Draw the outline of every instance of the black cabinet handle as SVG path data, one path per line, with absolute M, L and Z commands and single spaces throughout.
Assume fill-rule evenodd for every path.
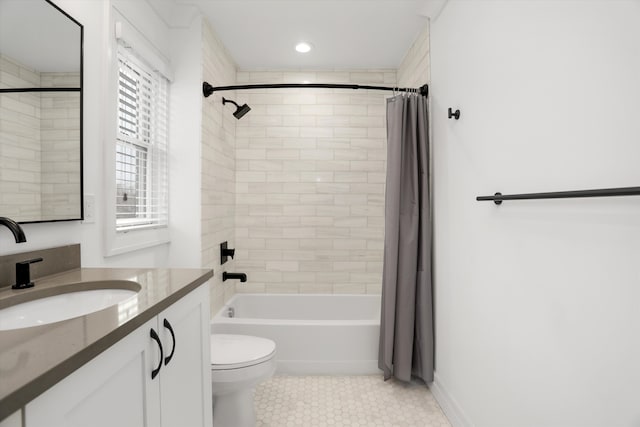
M 164 360 L 164 364 L 167 365 L 171 360 L 173 356 L 175 351 L 176 343 L 175 335 L 173 329 L 171 325 L 167 319 L 164 319 L 163 323 L 164 327 L 168 329 L 171 334 L 173 344 L 172 345 L 171 353 L 167 356 L 166 356 Z
M 161 342 L 159 337 L 155 330 L 152 328 L 150 331 L 150 336 L 158 345 L 160 352 L 160 360 L 158 365 L 156 369 L 152 370 L 151 376 L 152 380 L 157 376 L 162 366 L 163 358 L 163 350 Z

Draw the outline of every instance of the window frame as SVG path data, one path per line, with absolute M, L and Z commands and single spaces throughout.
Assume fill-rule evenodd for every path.
M 169 142 L 169 125 L 172 73 L 169 60 L 119 12 L 116 7 L 112 6 L 110 20 L 112 38 L 110 40 L 110 53 L 107 57 L 108 78 L 104 87 L 104 97 L 111 112 L 104 120 L 104 141 L 103 145 L 104 170 L 102 174 L 104 193 L 103 208 L 97 211 L 96 220 L 104 224 L 103 254 L 106 258 L 146 248 L 168 244 L 171 240 L 169 222 L 169 171 L 170 167 L 169 160 L 170 151 Z M 117 230 L 116 221 L 116 148 L 118 133 L 118 108 L 119 72 L 118 49 L 124 47 L 134 61 L 143 62 L 150 68 L 166 78 L 166 132 L 162 137 L 166 139 L 165 156 L 166 177 L 163 184 L 166 189 L 166 223 L 161 225 L 149 224 Z
M 130 147 L 137 151 L 145 151 L 146 155 L 143 178 L 144 192 L 136 196 L 137 201 L 141 196 L 144 200 L 144 208 L 140 203 L 136 203 L 134 217 L 125 220 L 119 216 L 123 213 L 118 210 L 118 201 L 116 201 L 116 232 L 126 232 L 142 228 L 159 227 L 168 227 L 168 111 L 169 113 L 168 79 L 148 65 L 127 51 L 123 46 L 119 44 L 117 53 L 118 69 L 118 122 L 116 130 L 116 199 L 118 199 L 118 163 L 119 147 L 125 148 Z M 120 109 L 121 104 L 120 97 L 122 67 L 127 67 L 131 72 L 135 73 L 140 77 L 131 81 L 139 82 L 146 79 L 149 83 L 146 87 L 138 83 L 137 92 L 149 97 L 151 104 L 146 114 L 149 119 L 138 123 L 142 130 L 132 131 L 137 137 L 122 132 Z M 159 125 L 163 125 L 162 133 L 166 136 L 163 141 L 157 137 L 157 130 Z M 144 135 L 144 125 L 148 126 L 147 135 Z M 142 101 L 138 105 L 136 111 L 140 112 Z M 145 112 L 136 114 L 136 117 L 144 116 Z M 157 102 L 159 98 L 163 101 L 162 106 Z M 164 117 L 157 116 L 164 113 Z

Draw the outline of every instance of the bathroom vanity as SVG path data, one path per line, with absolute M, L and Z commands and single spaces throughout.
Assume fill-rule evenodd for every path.
M 40 296 L 95 288 L 108 283 L 130 285 L 139 290 L 135 296 L 113 306 L 78 317 L 38 326 L 0 331 L 0 427 L 75 426 L 174 426 L 178 425 L 211 426 L 211 391 L 209 349 L 209 292 L 207 282 L 213 275 L 212 270 L 196 269 L 87 269 L 81 268 L 38 279 L 34 288 L 16 291 L 5 287 L 0 292 L 0 308 L 14 303 L 16 297 L 29 300 L 29 293 L 40 292 Z

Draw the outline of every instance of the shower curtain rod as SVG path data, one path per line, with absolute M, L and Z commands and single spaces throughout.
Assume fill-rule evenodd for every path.
M 415 92 L 428 97 L 428 83 L 418 88 L 405 88 L 391 87 L 375 86 L 351 84 L 342 84 L 304 83 L 298 84 L 294 83 L 276 84 L 260 84 L 244 85 L 222 86 L 214 87 L 207 82 L 203 82 L 202 87 L 204 96 L 208 97 L 214 92 L 218 91 L 231 90 L 258 89 L 283 88 L 325 88 L 348 89 L 367 89 L 388 91 L 409 92 Z

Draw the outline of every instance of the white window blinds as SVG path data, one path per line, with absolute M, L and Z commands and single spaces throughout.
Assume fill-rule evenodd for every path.
M 118 112 L 116 154 L 116 231 L 126 231 L 139 228 L 164 227 L 168 225 L 168 166 L 167 162 L 168 126 L 168 80 L 136 58 L 131 56 L 124 48 L 119 47 L 118 56 Z

